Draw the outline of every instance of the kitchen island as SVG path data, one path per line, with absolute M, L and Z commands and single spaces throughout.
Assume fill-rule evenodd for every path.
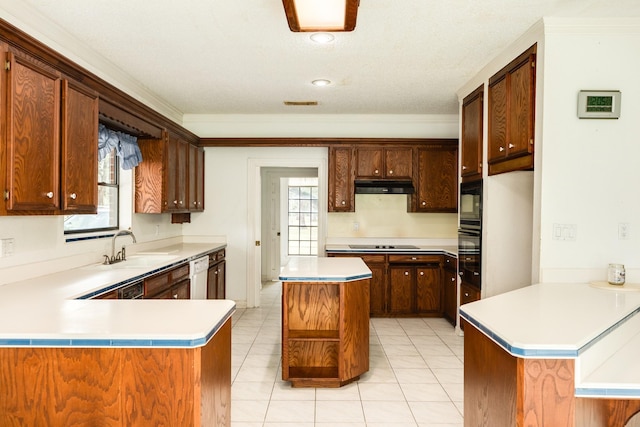
M 235 310 L 235 302 L 227 300 L 113 300 L 85 299 L 123 284 L 225 246 L 216 244 L 182 244 L 161 252 L 176 255 L 162 258 L 161 264 L 128 268 L 120 266 L 111 268 L 90 265 L 0 286 L 0 425 L 45 425 L 49 426 L 94 425 L 114 426 L 141 425 L 230 426 L 231 340 L 231 317 Z
M 538 284 L 461 306 L 460 315 L 465 325 L 464 384 L 464 420 L 467 427 L 492 426 L 623 427 L 632 415 L 640 410 L 640 370 L 637 363 L 637 355 L 640 350 L 640 293 L 631 287 L 602 289 L 586 284 Z
M 290 382 L 293 387 L 339 387 L 354 381 L 369 369 L 369 289 L 371 272 L 360 258 L 336 258 L 297 257 L 291 258 L 278 277 L 283 281 L 282 304 L 282 379 Z

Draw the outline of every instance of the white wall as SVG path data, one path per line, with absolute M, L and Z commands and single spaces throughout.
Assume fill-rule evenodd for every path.
M 640 81 L 637 76 L 640 63 L 640 19 L 615 19 L 592 21 L 561 19 L 547 19 L 545 23 L 545 81 L 543 141 L 544 147 L 541 153 L 541 208 L 540 262 L 541 282 L 604 280 L 606 267 L 609 262 L 625 263 L 629 282 L 640 280 L 637 270 L 640 269 L 640 171 L 640 141 L 638 135 L 638 120 L 640 116 Z M 579 90 L 621 90 L 622 94 L 621 117 L 617 120 L 577 119 L 577 99 Z M 553 224 L 576 224 L 577 236 L 575 241 L 560 241 L 552 239 Z M 630 239 L 618 240 L 618 223 L 630 223 Z

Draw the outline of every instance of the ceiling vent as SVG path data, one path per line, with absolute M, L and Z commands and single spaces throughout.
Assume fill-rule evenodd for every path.
M 318 105 L 318 101 L 284 101 L 284 105 L 289 106 L 316 106 Z

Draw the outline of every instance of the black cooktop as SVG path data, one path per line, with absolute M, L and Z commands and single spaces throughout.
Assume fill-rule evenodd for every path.
M 414 245 L 368 245 L 370 244 L 364 245 L 360 245 L 354 244 L 356 245 L 348 245 L 352 249 L 370 249 L 368 250 L 377 249 L 385 249 L 390 250 L 394 249 L 399 250 L 406 250 L 413 249 L 411 250 L 420 249 Z

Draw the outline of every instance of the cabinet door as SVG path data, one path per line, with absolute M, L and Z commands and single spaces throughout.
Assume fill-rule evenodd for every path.
M 457 310 L 457 275 L 455 270 L 445 268 L 443 271 L 443 311 L 444 317 L 449 320 L 455 327 Z
M 188 207 L 189 211 L 202 211 L 204 208 L 204 150 L 194 145 L 188 144 L 188 196 Z
M 484 86 L 481 86 L 463 100 L 462 115 L 461 163 L 462 167 L 461 176 L 465 182 L 482 178 L 483 144 L 483 108 Z
M 391 266 L 389 269 L 390 289 L 389 308 L 389 312 L 395 314 L 409 314 L 412 312 L 413 290 L 413 268 L 406 266 Z
M 442 285 L 440 273 L 440 266 L 436 264 L 426 266 L 417 267 L 415 271 L 416 283 L 416 303 L 415 305 L 417 313 L 442 313 Z
M 329 212 L 354 212 L 354 191 L 353 184 L 354 180 L 353 173 L 353 149 L 350 147 L 329 147 L 329 187 L 328 191 L 329 195 L 328 208 Z
M 375 147 L 360 147 L 356 149 L 356 178 L 372 179 L 384 177 L 384 166 L 383 149 Z
M 488 136 L 489 140 L 488 145 L 488 160 L 490 163 L 504 159 L 507 153 L 506 149 L 507 145 L 507 80 L 506 75 L 503 78 L 493 83 L 489 87 L 489 94 L 488 107 L 489 111 Z
M 96 213 L 98 201 L 97 176 L 98 104 L 98 94 L 74 82 L 65 80 L 62 85 L 62 166 L 61 170 L 62 192 L 62 208 L 65 212 L 82 213 Z
M 508 127 L 509 125 L 507 148 L 507 155 L 511 157 L 533 153 L 533 132 L 534 100 L 535 96 L 534 91 L 534 55 L 530 54 L 522 59 L 509 73 L 509 98 Z
M 384 174 L 384 178 L 395 179 L 393 178 L 402 179 L 412 179 L 413 163 L 413 150 L 409 147 L 404 147 L 400 148 L 385 148 L 384 153 L 384 161 L 385 167 Z
M 378 316 L 384 314 L 386 311 L 387 288 L 386 286 L 385 263 L 366 263 L 372 273 L 372 277 L 370 283 L 370 316 Z
M 417 201 L 416 212 L 457 212 L 458 205 L 457 160 L 457 146 L 422 147 L 417 152 L 418 160 Z
M 60 126 L 61 80 L 60 74 L 23 55 L 8 52 L 6 61 L 7 77 L 7 102 L 5 111 L 6 127 L 7 190 L 6 209 L 11 212 L 32 211 L 54 212 L 59 209 L 60 191 L 59 175 L 60 171 Z
M 222 261 L 217 265 L 216 276 L 216 299 L 226 299 L 226 261 Z
M 166 134 L 160 139 L 148 139 L 142 138 L 138 139 L 138 144 L 142 153 L 143 161 L 135 167 L 135 213 L 152 213 L 156 214 L 166 212 L 168 208 L 168 193 L 167 182 L 168 172 L 167 170 L 168 138 Z M 174 195 L 175 191 L 171 193 Z

